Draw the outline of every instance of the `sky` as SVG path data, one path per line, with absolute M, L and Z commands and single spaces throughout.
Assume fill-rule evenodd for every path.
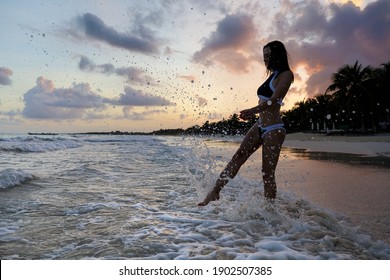
M 295 103 L 324 93 L 331 81 L 331 75 L 344 65 L 359 62 L 365 66 L 377 67 L 390 61 L 390 0 L 359 0 L 353 1 L 331 0 L 271 0 L 213 0 L 148 0 L 51 0 L 0 0 L 0 133 L 55 132 L 60 133 L 102 131 L 116 131 L 149 132 L 160 129 L 183 128 L 221 120 L 257 104 L 257 89 L 267 76 L 262 57 L 263 45 L 274 40 L 282 41 L 287 49 L 295 79 L 284 101 L 283 111 L 291 109 Z

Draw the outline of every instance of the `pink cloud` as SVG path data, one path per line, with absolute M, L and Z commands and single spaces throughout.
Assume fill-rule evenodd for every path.
M 204 40 L 202 49 L 196 52 L 193 56 L 193 61 L 208 66 L 213 64 L 216 62 L 226 67 L 229 71 L 238 73 L 247 72 L 252 60 L 253 53 L 251 47 L 257 32 L 252 17 L 246 14 L 237 14 L 235 15 L 228 15 L 219 22 L 218 22 L 216 31 L 212 32 L 210 36 Z
M 74 84 L 68 88 L 56 88 L 53 81 L 46 79 L 43 77 L 39 77 L 36 82 L 36 86 L 27 91 L 24 95 L 24 100 L 25 106 L 22 112 L 24 117 L 36 119 L 72 119 L 82 117 L 83 113 L 88 109 L 104 108 L 103 99 L 101 96 L 92 92 L 89 85 L 85 83 L 79 84 Z
M 306 82 L 307 95 L 312 96 L 324 93 L 330 82 L 331 74 L 335 72 L 342 66 L 346 64 L 352 64 L 357 60 L 362 64 L 376 67 L 390 60 L 388 52 L 390 48 L 390 2 L 386 0 L 379 0 L 368 5 L 363 10 L 351 2 L 344 4 L 324 4 L 319 1 L 304 1 L 296 4 L 286 0 L 282 4 L 289 9 L 284 9 L 276 15 L 277 21 L 274 26 L 272 39 L 276 36 L 285 42 L 291 58 L 291 65 L 296 68 L 303 65 L 310 77 Z
M 11 85 L 12 83 L 10 78 L 13 74 L 13 71 L 11 69 L 4 67 L 0 67 L 0 85 Z

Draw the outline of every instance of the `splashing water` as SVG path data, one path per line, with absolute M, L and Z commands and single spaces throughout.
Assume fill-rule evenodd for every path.
M 33 139 L 40 148 L 40 153 L 25 149 L 16 151 L 5 147 L 23 147 L 28 137 L 9 138 L 0 142 L 0 152 L 3 159 L 0 164 L 0 182 L 8 187 L 0 189 L 0 254 L 2 259 L 80 259 L 87 258 L 110 259 L 388 259 L 390 255 L 390 246 L 380 241 L 373 241 L 369 236 L 350 224 L 340 215 L 314 205 L 287 192 L 279 191 L 277 200 L 272 205 L 262 198 L 262 182 L 243 173 L 228 183 L 221 193 L 221 199 L 205 207 L 196 206 L 213 185 L 219 173 L 230 156 L 217 142 L 199 138 L 136 136 L 88 136 L 82 135 L 57 137 L 52 141 Z M 11 184 L 4 182 L 14 175 L 22 175 Z

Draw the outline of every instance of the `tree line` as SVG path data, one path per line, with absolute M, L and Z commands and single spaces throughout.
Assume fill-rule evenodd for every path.
M 292 109 L 283 113 L 287 129 L 293 132 L 300 131 L 332 131 L 370 133 L 374 133 L 380 131 L 389 131 L 390 89 L 390 62 L 381 65 L 380 67 L 374 68 L 370 66 L 363 67 L 357 60 L 354 65 L 345 65 L 332 75 L 331 80 L 331 84 L 326 90 L 324 94 L 296 103 Z
M 332 75 L 331 79 L 331 83 L 324 93 L 315 97 L 306 99 L 295 104 L 293 108 L 282 113 L 282 117 L 288 132 L 299 132 L 312 131 L 332 133 L 374 133 L 384 131 L 390 131 L 390 120 L 389 116 L 390 104 L 390 62 L 383 64 L 379 67 L 375 68 L 370 66 L 363 67 L 357 60 L 354 65 L 345 65 Z M 215 135 L 219 134 L 228 135 L 236 135 L 245 134 L 252 125 L 256 122 L 256 117 L 248 121 L 242 121 L 237 114 L 233 114 L 226 120 L 215 122 L 206 121 L 202 126 L 196 125 L 186 129 L 170 129 L 155 131 L 152 134 L 159 135 L 195 134 L 200 135 Z

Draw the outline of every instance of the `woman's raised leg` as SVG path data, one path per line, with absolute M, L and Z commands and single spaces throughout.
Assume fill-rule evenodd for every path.
M 261 146 L 262 142 L 260 133 L 256 122 L 248 132 L 244 138 L 240 146 L 230 161 L 225 168 L 221 173 L 215 184 L 214 188 L 209 192 L 203 201 L 198 204 L 198 206 L 203 206 L 207 205 L 211 201 L 219 200 L 219 194 L 221 190 L 228 182 L 228 180 L 234 178 L 238 172 L 241 167 L 252 154 Z

